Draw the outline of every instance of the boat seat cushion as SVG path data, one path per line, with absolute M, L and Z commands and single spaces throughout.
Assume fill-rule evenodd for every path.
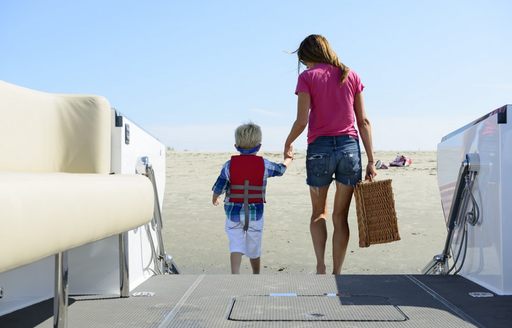
M 0 171 L 0 272 L 6 271 L 63 251 L 133 229 L 150 221 L 153 215 L 154 203 L 151 181 L 145 176 L 135 175 L 83 174 L 63 173 L 24 173 Z
M 92 95 L 78 95 L 56 94 L 37 91 L 0 81 L 0 130 L 2 134 L 0 171 L 33 172 L 103 173 L 109 173 L 111 162 L 111 125 L 112 117 L 111 106 L 106 98 Z

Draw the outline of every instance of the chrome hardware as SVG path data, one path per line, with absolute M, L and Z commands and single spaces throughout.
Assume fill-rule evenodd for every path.
M 485 298 L 494 297 L 494 294 L 490 292 L 469 292 L 468 295 L 474 298 Z
M 130 288 L 129 279 L 129 257 L 128 236 L 128 232 L 124 232 L 119 235 L 119 263 L 120 293 L 120 297 L 124 298 L 129 297 Z
M 146 175 L 146 173 L 147 167 L 151 165 L 149 161 L 149 157 L 145 156 L 141 156 L 143 157 L 139 157 L 136 164 L 136 172 L 137 174 Z
M 422 271 L 425 274 L 431 274 L 448 275 L 456 266 L 462 251 L 463 245 L 467 245 L 467 230 L 466 223 L 474 225 L 479 221 L 479 208 L 473 195 L 472 191 L 475 179 L 480 169 L 480 164 L 479 155 L 475 153 L 466 154 L 465 160 L 461 163 L 453 198 L 448 218 L 448 233 L 442 254 L 435 255 Z M 451 269 L 448 265 L 448 259 L 451 258 L 451 245 L 453 241 L 453 236 L 456 228 L 463 230 L 460 242 L 460 247 L 453 261 Z M 465 250 L 464 252 L 461 265 L 454 273 L 458 273 L 464 263 L 465 255 Z M 470 200 L 472 204 L 472 208 L 468 212 L 468 207 Z
M 129 124 L 125 124 L 125 144 L 128 145 L 130 144 L 130 126 Z
M 437 254 L 439 255 L 435 255 L 430 263 L 426 265 L 422 271 L 425 274 L 442 275 L 446 275 L 449 269 L 448 266 L 448 262 L 445 258 L 443 254 Z
M 55 255 L 55 279 L 54 302 L 54 322 L 53 324 L 54 328 L 63 328 L 67 327 L 67 317 L 68 295 L 68 260 L 67 251 L 65 251 Z
M 165 254 L 164 259 L 165 266 L 164 271 L 165 273 L 170 274 L 179 274 L 180 272 L 175 262 L 171 256 L 167 254 Z
M 149 159 L 146 155 L 138 159 L 136 166 L 136 173 L 147 176 L 150 180 L 152 184 L 154 193 L 154 207 L 153 218 L 151 222 L 151 227 L 156 230 L 158 249 L 158 254 L 156 254 L 156 250 L 150 230 L 149 226 L 146 226 L 146 229 L 150 243 L 152 247 L 155 265 L 158 274 L 179 274 L 179 270 L 171 255 L 166 254 L 162 235 L 163 223 L 162 216 L 160 208 L 158 192 L 156 184 L 156 180 L 154 171 Z
M 153 292 L 146 291 L 142 291 L 140 292 L 135 292 L 130 296 L 137 297 L 151 297 L 155 296 L 155 293 Z

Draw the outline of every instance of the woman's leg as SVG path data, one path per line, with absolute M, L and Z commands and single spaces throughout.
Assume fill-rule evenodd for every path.
M 353 191 L 353 187 L 336 182 L 336 191 L 333 210 L 332 218 L 334 230 L 332 239 L 333 247 L 333 274 L 340 274 L 342 266 L 345 256 L 350 235 L 348 223 L 348 214 Z
M 312 238 L 317 264 L 316 269 L 318 274 L 325 274 L 326 272 L 325 260 L 324 259 L 327 236 L 327 232 L 325 220 L 327 211 L 326 206 L 326 201 L 329 185 L 324 187 L 310 187 L 310 194 L 312 206 L 312 212 L 310 224 L 310 231 Z

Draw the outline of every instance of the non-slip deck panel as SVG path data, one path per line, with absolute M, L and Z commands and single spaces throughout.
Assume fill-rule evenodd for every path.
M 229 320 L 240 321 L 347 321 L 352 322 L 381 321 L 405 321 L 408 319 L 398 308 L 387 303 L 386 299 L 382 297 L 362 296 L 341 296 L 343 297 L 321 295 L 315 296 L 270 296 L 243 296 L 234 298 L 232 307 L 228 317 Z
M 460 276 L 446 276 L 442 277 L 429 275 L 419 275 L 414 277 L 440 295 L 456 307 L 462 309 L 473 318 L 482 326 L 487 327 L 512 327 L 512 296 L 500 296 L 495 294 L 491 297 L 472 297 L 470 293 L 477 293 L 482 292 L 488 294 L 491 292 L 483 287 Z
M 143 297 L 92 299 L 88 297 L 76 297 L 71 299 L 68 316 L 69 328 L 96 327 L 156 327 L 160 328 L 193 327 L 351 327 L 477 327 L 476 322 L 484 322 L 479 316 L 474 321 L 467 318 L 474 318 L 473 313 L 467 313 L 462 303 L 457 306 L 458 314 L 449 308 L 456 304 L 455 299 L 434 297 L 407 275 L 344 275 L 340 276 L 298 275 L 171 275 L 153 277 L 137 288 L 134 292 L 153 292 L 155 296 Z M 252 297 L 267 298 L 272 294 L 296 294 L 292 310 L 310 309 L 311 302 L 301 302 L 305 297 L 330 300 L 319 304 L 317 308 L 309 311 L 311 316 L 332 313 L 339 316 L 344 316 L 334 310 L 340 306 L 339 302 L 358 306 L 357 311 L 352 311 L 350 320 L 374 318 L 382 321 L 238 321 L 228 319 L 235 300 L 247 300 Z M 392 312 L 378 313 L 378 309 L 391 310 L 398 310 L 408 319 L 404 321 L 383 321 Z M 16 321 L 16 313 L 9 316 L 11 321 L 5 321 L 5 317 L 0 318 L 0 327 L 32 327 Z M 46 320 L 39 320 L 35 327 L 52 327 L 53 319 L 47 308 Z M 246 303 L 243 312 L 247 315 L 251 315 L 251 308 L 258 305 Z M 280 315 L 279 310 L 266 304 L 264 310 Z M 488 327 L 500 327 L 489 321 Z M 480 314 L 492 318 L 491 312 Z M 459 287 L 456 283 L 453 293 L 457 293 Z M 432 277 L 433 281 L 447 277 Z M 468 283 L 464 278 L 459 283 Z
M 193 276 L 180 276 L 178 280 L 171 279 L 175 276 L 154 276 L 131 292 L 155 292 L 153 297 L 137 297 L 121 298 L 113 296 L 71 296 L 69 300 L 68 315 L 68 328 L 118 327 L 133 328 L 149 328 L 158 327 L 165 316 L 170 312 L 197 277 Z M 31 307 L 0 317 L 0 327 L 19 328 L 53 328 L 53 304 L 51 299 Z

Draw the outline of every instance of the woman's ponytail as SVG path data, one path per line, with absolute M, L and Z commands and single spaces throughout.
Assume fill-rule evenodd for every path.
M 297 51 L 299 62 L 307 62 L 324 63 L 332 65 L 339 68 L 341 71 L 341 76 L 340 83 L 343 83 L 346 79 L 349 73 L 350 69 L 340 61 L 333 49 L 330 46 L 326 38 L 320 35 L 316 35 L 312 34 L 305 38 L 301 43 Z

